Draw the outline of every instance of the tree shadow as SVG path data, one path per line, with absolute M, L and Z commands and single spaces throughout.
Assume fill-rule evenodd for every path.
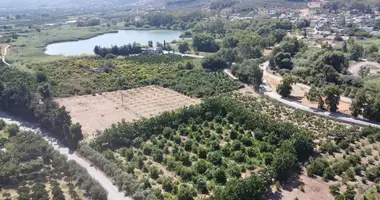
M 281 183 L 281 185 L 282 189 L 290 192 L 294 190 L 292 189 L 296 189 L 300 187 L 305 185 L 301 180 L 300 182 L 300 177 L 302 172 L 301 169 L 298 169 L 294 174 L 285 181 Z
M 290 96 L 285 99 L 287 99 L 291 101 L 294 101 L 300 103 L 302 102 L 303 97 L 297 96 Z
M 302 169 L 298 168 L 286 181 L 281 182 L 281 190 L 273 191 L 269 191 L 267 195 L 266 194 L 266 199 L 275 200 L 279 200 L 283 199 L 283 196 L 282 191 L 284 190 L 290 192 L 291 192 L 295 189 L 297 189 L 305 185 L 301 180 L 300 182 L 300 177 L 302 173 Z

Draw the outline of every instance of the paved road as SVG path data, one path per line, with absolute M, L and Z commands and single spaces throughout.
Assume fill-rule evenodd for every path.
M 7 65 L 8 66 L 10 66 L 10 64 L 5 61 L 5 57 L 7 53 L 7 49 L 11 46 L 9 45 L 5 47 L 4 50 L 3 54 L 5 55 L 2 55 L 2 59 L 3 63 Z
M 308 107 L 301 104 L 297 102 L 292 101 L 283 98 L 274 90 L 271 89 L 264 78 L 263 83 L 260 87 L 260 92 L 265 95 L 280 102 L 296 109 L 302 110 L 310 113 L 322 116 L 327 117 L 347 123 L 352 124 L 354 124 L 362 126 L 370 126 L 379 127 L 380 129 L 380 123 L 375 122 L 353 117 L 351 116 L 339 113 L 333 113 L 325 111 L 318 109 Z M 264 77 L 267 72 L 266 69 L 269 65 L 268 61 L 260 65 L 260 67 L 264 72 Z M 227 75 L 233 79 L 237 79 L 236 77 L 231 74 L 228 70 L 224 70 L 224 71 Z
M 12 117 L 4 113 L 0 112 L 0 119 L 4 120 L 7 124 L 17 124 L 22 130 L 29 131 L 42 135 L 44 139 L 48 141 L 52 146 L 62 154 L 67 156 L 69 160 L 73 160 L 86 169 L 91 176 L 100 183 L 103 187 L 108 193 L 108 200 L 132 200 L 128 197 L 124 197 L 124 194 L 118 191 L 118 188 L 114 185 L 112 183 L 102 172 L 93 167 L 91 167 L 90 163 L 80 157 L 74 152 L 69 151 L 69 149 L 59 144 L 56 139 L 50 137 L 44 133 L 38 128 L 34 125 Z

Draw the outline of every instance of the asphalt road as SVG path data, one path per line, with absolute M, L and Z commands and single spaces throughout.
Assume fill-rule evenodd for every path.
M 362 126 L 368 126 L 379 127 L 380 129 L 380 123 L 375 122 L 358 118 L 352 116 L 339 113 L 333 113 L 318 109 L 305 106 L 297 102 L 286 99 L 281 97 L 276 91 L 269 87 L 267 83 L 264 78 L 262 85 L 260 87 L 260 92 L 265 95 L 272 99 L 276 100 L 280 102 L 296 109 L 311 113 L 317 115 L 327 117 L 343 122 L 351 124 L 354 124 Z M 261 64 L 260 67 L 263 71 L 264 73 L 264 77 L 268 72 L 265 70 L 269 67 L 269 63 L 268 61 Z M 224 70 L 224 71 L 227 75 L 233 79 L 237 79 L 237 77 L 233 76 L 228 70 Z
M 42 132 L 37 126 L 23 121 L 10 116 L 0 111 L 0 119 L 4 120 L 8 124 L 17 124 L 21 130 L 30 131 L 40 135 L 54 147 L 58 151 L 62 154 L 67 156 L 69 160 L 73 160 L 86 169 L 89 174 L 102 185 L 104 189 L 108 192 L 108 200 L 132 200 L 128 197 L 125 197 L 123 193 L 119 192 L 117 187 L 114 185 L 112 183 L 102 172 L 91 166 L 91 164 L 87 161 L 78 156 L 75 152 L 71 152 L 67 147 L 60 145 L 58 141 L 55 139 Z

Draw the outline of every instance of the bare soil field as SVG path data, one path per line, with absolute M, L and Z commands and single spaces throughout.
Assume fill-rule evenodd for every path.
M 200 99 L 194 99 L 181 94 L 169 89 L 156 86 L 147 86 L 128 90 L 113 92 L 108 92 L 95 95 L 88 95 L 65 98 L 59 98 L 55 100 L 59 105 L 64 106 L 70 113 L 73 122 L 82 124 L 82 130 L 86 138 L 89 139 L 96 137 L 97 130 L 103 130 L 111 126 L 111 125 L 124 119 L 126 122 L 130 122 L 144 118 L 147 118 L 158 115 L 164 112 L 173 110 L 187 106 L 200 103 Z
M 349 67 L 348 70 L 350 73 L 356 76 L 358 76 L 359 71 L 362 66 L 364 67 L 368 67 L 370 70 L 370 74 L 375 74 L 379 72 L 380 72 L 380 64 L 376 62 L 364 61 L 362 62 L 351 62 Z

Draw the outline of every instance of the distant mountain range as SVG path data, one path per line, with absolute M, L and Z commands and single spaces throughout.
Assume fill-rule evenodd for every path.
M 42 8 L 58 8 L 83 7 L 92 6 L 113 5 L 117 5 L 121 6 L 126 5 L 130 5 L 135 4 L 141 1 L 149 2 L 149 0 L 0 0 L 0 8 L 6 8 L 23 9 L 27 8 L 31 9 Z

